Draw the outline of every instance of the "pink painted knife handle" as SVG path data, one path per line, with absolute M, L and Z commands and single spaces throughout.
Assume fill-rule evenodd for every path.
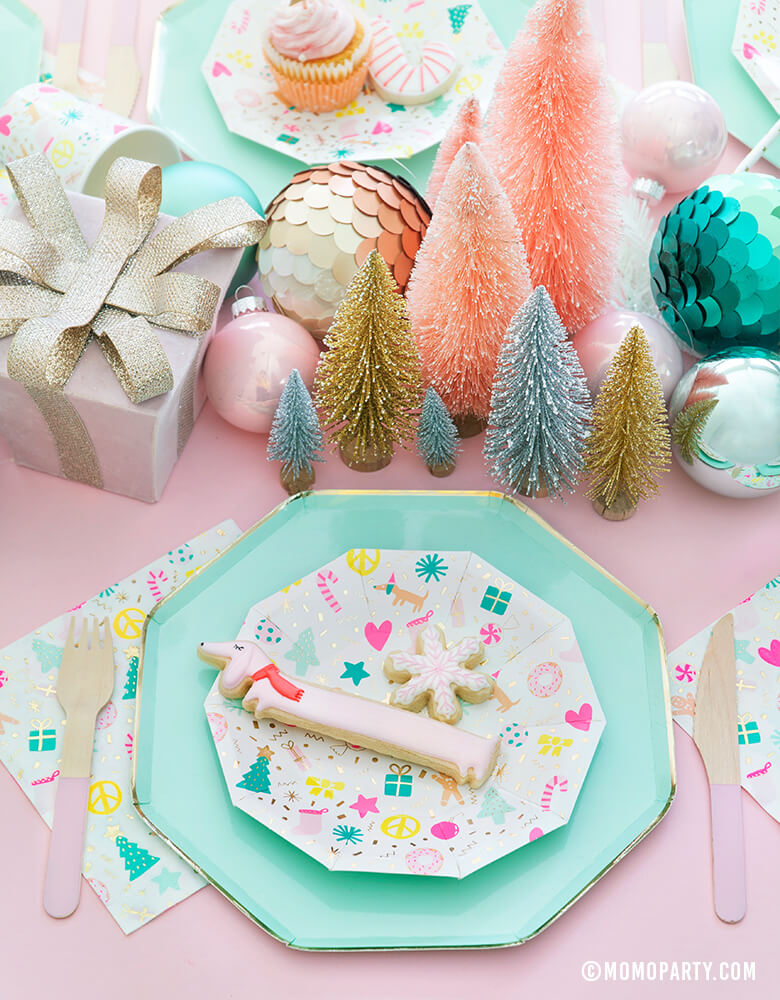
M 746 899 L 744 841 L 741 789 L 739 784 L 712 784 L 710 788 L 713 854 L 713 879 L 715 912 L 722 921 L 735 924 L 744 917 L 746 909 Z
M 89 777 L 59 777 L 56 795 L 54 821 L 52 826 L 43 899 L 44 907 L 49 915 L 60 918 L 69 916 L 78 906 L 80 894 L 87 807 L 90 781 Z

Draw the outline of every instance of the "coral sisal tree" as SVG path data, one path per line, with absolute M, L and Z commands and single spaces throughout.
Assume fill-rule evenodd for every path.
M 438 197 L 436 211 L 418 253 L 407 291 L 407 303 L 422 362 L 423 378 L 436 389 L 464 437 L 482 430 L 489 414 L 491 391 L 498 354 L 509 323 L 531 290 L 524 248 L 509 204 L 478 146 L 467 141 L 455 157 Z
M 430 175 L 426 191 L 426 200 L 433 211 L 447 173 L 455 157 L 466 142 L 472 142 L 478 145 L 482 142 L 482 113 L 478 99 L 472 95 L 463 102 L 439 146 Z
M 538 0 L 507 54 L 502 77 L 487 114 L 485 150 L 512 205 L 525 242 L 533 285 L 545 285 L 567 330 L 572 334 L 597 315 L 611 292 L 620 226 L 619 154 L 612 101 L 604 79 L 601 60 L 587 21 L 584 0 Z
M 383 258 L 373 249 L 348 286 L 325 340 L 328 350 L 321 355 L 315 378 L 315 398 L 324 418 L 331 443 L 338 446 L 345 464 L 362 471 L 373 471 L 389 463 L 395 446 L 414 438 L 421 395 L 420 358 L 412 336 L 406 304 Z
M 541 287 L 535 289 L 512 321 L 499 357 L 484 455 L 494 478 L 512 490 L 533 496 L 542 495 L 558 496 L 565 490 L 572 491 L 583 465 L 583 445 L 589 429 L 591 402 L 584 374 L 575 351 L 545 289 Z
M 670 459 L 670 434 L 662 387 L 644 331 L 638 326 L 633 326 L 625 337 L 608 369 L 596 399 L 593 414 L 593 430 L 586 443 L 585 468 L 591 479 L 588 495 L 598 513 L 612 520 L 622 520 L 633 513 L 639 501 L 658 492 L 657 478 L 668 466 Z

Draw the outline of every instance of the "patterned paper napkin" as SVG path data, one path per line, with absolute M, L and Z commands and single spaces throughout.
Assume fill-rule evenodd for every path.
M 226 521 L 173 550 L 117 584 L 110 586 L 72 611 L 78 616 L 107 617 L 112 626 L 116 672 L 113 697 L 98 717 L 90 787 L 83 872 L 88 881 L 125 933 L 130 933 L 206 884 L 172 850 L 155 837 L 133 808 L 130 787 L 131 761 L 140 637 L 145 616 L 158 601 L 241 534 L 234 521 Z M 63 734 L 63 712 L 55 696 L 56 680 L 71 611 L 0 650 L 0 758 L 48 825 L 52 824 Z M 31 872 L 31 882 L 43 886 L 44 858 L 38 871 Z
M 780 820 L 780 693 L 780 576 L 771 581 L 732 610 L 734 616 L 738 714 L 737 731 L 740 752 L 742 785 L 769 814 Z M 672 712 L 676 722 L 692 736 L 698 673 L 713 629 L 710 625 L 668 655 Z
M 778 60 L 777 47 L 780 36 L 780 3 L 776 0 L 741 0 L 732 45 L 732 53 L 776 110 L 780 111 L 780 60 Z

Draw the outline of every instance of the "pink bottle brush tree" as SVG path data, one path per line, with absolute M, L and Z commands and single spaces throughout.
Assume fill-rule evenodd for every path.
M 472 142 L 478 145 L 482 142 L 482 114 L 478 98 L 471 96 L 463 102 L 439 146 L 426 189 L 426 200 L 433 211 L 447 173 L 455 157 L 466 142 Z
M 511 319 L 531 290 L 524 248 L 509 202 L 476 144 L 467 141 L 455 157 L 437 199 L 436 211 L 417 255 L 406 298 L 413 329 L 421 357 L 424 381 L 435 388 L 464 438 L 483 430 L 490 411 L 491 389 L 499 351 Z
M 611 291 L 619 232 L 620 166 L 615 115 L 603 72 L 602 61 L 591 32 L 583 0 L 538 0 L 508 52 L 501 80 L 487 114 L 485 148 L 492 166 L 512 205 L 524 238 L 533 284 L 545 286 L 570 336 L 599 313 Z

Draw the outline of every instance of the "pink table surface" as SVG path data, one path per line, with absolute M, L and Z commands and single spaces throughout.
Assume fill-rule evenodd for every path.
M 264 934 L 210 887 L 126 938 L 87 886 L 77 913 L 65 922 L 46 917 L 41 900 L 48 832 L 6 770 L 0 767 L 0 996 L 5 1000 L 105 996 L 114 1000 L 173 992 L 193 998 L 302 997 L 313 993 L 324 998 L 502 996 L 634 996 L 665 988 L 657 983 L 585 983 L 580 969 L 586 961 L 713 962 L 713 976 L 722 960 L 756 962 L 756 980 L 742 987 L 745 997 L 776 997 L 780 975 L 777 941 L 780 842 L 777 825 L 744 794 L 748 911 L 741 925 L 722 925 L 712 910 L 709 803 L 704 769 L 692 741 L 675 726 L 679 793 L 667 817 L 645 841 L 542 935 L 520 948 L 478 952 L 332 955 L 293 952 Z M 207 406 L 159 504 L 147 505 L 16 467 L 0 437 L 0 647 L 149 561 L 174 544 L 229 516 L 245 529 L 284 498 L 276 470 L 265 461 L 265 439 L 231 428 Z M 780 571 L 780 495 L 751 502 L 728 500 L 703 491 L 676 466 L 665 478 L 661 496 L 624 524 L 611 524 L 597 517 L 581 494 L 564 503 L 530 502 L 543 517 L 655 607 L 664 626 L 670 650 Z M 444 482 L 431 478 L 415 457 L 402 453 L 383 472 L 367 475 L 349 472 L 336 457 L 317 470 L 317 487 L 491 489 L 480 455 L 481 439 L 471 439 L 454 475 Z M 631 85 L 638 85 L 636 60 L 627 56 L 638 20 L 638 4 L 608 0 L 607 42 L 613 71 Z M 110 3 L 90 0 L 82 64 L 101 74 L 110 27 Z M 142 65 L 148 67 L 154 21 L 165 0 L 141 0 L 137 42 Z M 672 49 L 684 76 L 688 73 L 681 8 L 672 0 L 668 22 Z M 680 996 L 737 996 L 735 983 L 698 981 L 680 987 Z M 50 0 L 29 3 L 44 16 L 48 46 L 52 48 L 58 5 Z M 723 165 L 727 169 L 738 161 L 743 148 L 731 140 Z M 144 118 L 145 90 L 137 103 L 135 117 Z

